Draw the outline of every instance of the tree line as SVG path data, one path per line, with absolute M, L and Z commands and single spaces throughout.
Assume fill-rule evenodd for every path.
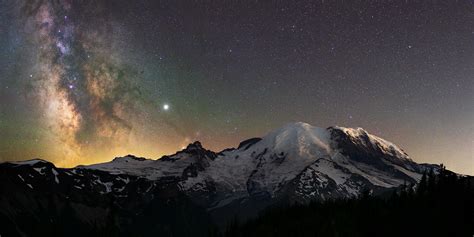
M 232 221 L 224 232 L 224 236 L 238 237 L 249 236 L 332 236 L 336 237 L 345 236 L 474 236 L 474 221 L 473 217 L 474 211 L 474 176 L 461 176 L 449 171 L 442 164 L 440 170 L 425 172 L 418 184 L 406 184 L 386 196 L 371 196 L 369 192 L 364 192 L 358 198 L 341 200 L 335 200 L 320 202 L 313 202 L 308 205 L 296 205 L 271 209 L 256 219 L 240 224 L 237 220 Z

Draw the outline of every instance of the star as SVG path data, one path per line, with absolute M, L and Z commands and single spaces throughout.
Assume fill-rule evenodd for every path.
M 163 110 L 168 111 L 170 107 L 169 104 L 164 104 L 163 106 Z

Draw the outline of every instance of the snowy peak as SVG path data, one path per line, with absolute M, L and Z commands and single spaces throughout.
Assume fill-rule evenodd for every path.
M 339 127 L 319 128 L 306 123 L 299 122 L 288 124 L 267 134 L 260 139 L 254 139 L 243 141 L 237 149 L 226 151 L 219 155 L 215 163 L 210 163 L 209 173 L 204 172 L 200 179 L 217 181 L 237 193 L 243 189 L 250 195 L 260 195 L 264 193 L 271 197 L 276 197 L 290 189 L 296 193 L 307 194 L 312 198 L 327 198 L 350 197 L 355 196 L 365 188 L 374 190 L 397 187 L 402 184 L 417 181 L 421 175 L 423 168 L 409 159 L 403 151 L 392 143 L 371 134 L 361 128 L 347 128 Z M 297 200 L 307 200 L 308 197 L 293 197 Z M 300 187 L 298 190 L 288 186 Z
M 306 123 L 298 122 L 288 124 L 281 128 L 273 131 L 266 135 L 259 144 L 265 145 L 270 149 L 277 153 L 282 152 L 290 154 L 292 156 L 327 156 L 330 152 L 329 142 L 330 140 L 330 135 L 326 129 L 314 127 Z
M 307 123 L 300 122 L 290 123 L 265 135 L 262 139 L 256 140 L 249 146 L 245 146 L 246 151 L 251 145 L 255 150 L 260 147 L 264 147 L 276 153 L 282 152 L 288 154 L 293 157 L 305 157 L 328 158 L 332 157 L 338 153 L 344 152 L 350 145 L 358 150 L 365 149 L 368 153 L 372 153 L 376 156 L 388 156 L 399 159 L 409 160 L 408 155 L 400 148 L 392 143 L 374 135 L 370 134 L 362 128 L 347 128 L 338 126 L 326 128 L 315 127 Z M 244 141 L 239 146 L 239 148 L 243 147 L 243 143 L 248 141 Z
M 408 159 L 408 155 L 400 148 L 394 144 L 379 137 L 371 134 L 362 128 L 349 128 L 337 126 L 326 128 L 315 127 L 307 123 L 301 122 L 297 122 L 295 123 L 290 123 L 277 130 L 271 132 L 263 138 L 264 142 L 273 144 L 273 148 L 277 150 L 287 150 L 296 149 L 300 150 L 300 153 L 304 153 L 305 147 L 312 146 L 319 147 L 320 151 L 324 151 L 328 154 L 333 154 L 335 149 L 338 149 L 337 145 L 337 141 L 342 140 L 346 140 L 358 146 L 369 147 L 372 149 L 394 156 L 405 159 Z

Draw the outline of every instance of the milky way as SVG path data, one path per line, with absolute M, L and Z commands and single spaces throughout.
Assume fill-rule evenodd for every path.
M 126 142 L 132 126 L 129 120 L 130 113 L 134 112 L 134 104 L 140 101 L 140 91 L 133 83 L 133 73 L 122 65 L 115 63 L 108 45 L 113 30 L 107 14 L 106 8 L 99 3 L 91 4 L 96 1 L 29 1 L 22 7 L 28 23 L 36 29 L 33 35 L 35 44 L 39 47 L 38 70 L 33 87 L 48 118 L 50 128 L 59 138 L 66 151 L 65 155 L 72 158 L 86 156 L 97 149 L 105 147 L 110 148 Z

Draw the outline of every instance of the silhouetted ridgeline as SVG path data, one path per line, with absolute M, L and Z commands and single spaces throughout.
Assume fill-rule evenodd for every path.
M 373 197 L 366 193 L 357 199 L 328 201 L 323 203 L 319 202 L 314 202 L 307 206 L 300 205 L 270 210 L 258 218 L 243 224 L 234 222 L 229 225 L 226 231 L 225 236 L 362 236 L 474 236 L 474 221 L 473 217 L 474 209 L 474 178 L 470 176 L 460 177 L 442 167 L 439 174 L 430 173 L 425 174 L 417 187 L 407 186 L 388 197 Z

